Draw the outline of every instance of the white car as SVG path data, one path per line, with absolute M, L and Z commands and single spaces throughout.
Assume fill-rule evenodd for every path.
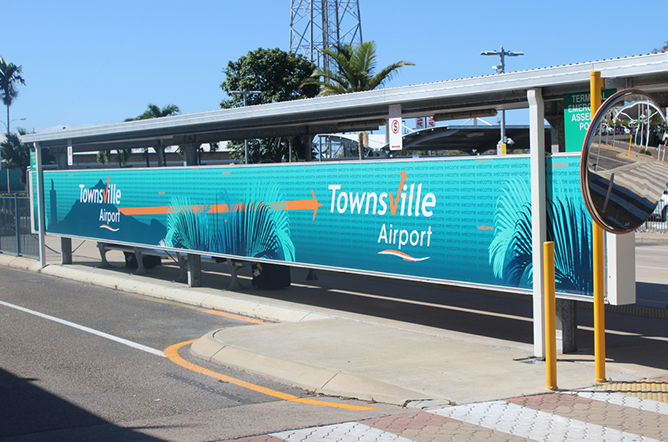
M 668 187 L 663 193 L 657 205 L 649 219 L 649 220 L 665 222 L 667 221 L 668 197 Z

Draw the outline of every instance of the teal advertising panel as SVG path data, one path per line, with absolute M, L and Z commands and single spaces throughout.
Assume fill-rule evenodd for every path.
M 261 260 L 284 261 L 300 266 L 333 269 L 408 279 L 476 285 L 531 288 L 531 244 L 530 165 L 528 156 L 506 156 L 451 159 L 417 159 L 402 161 L 372 161 L 185 168 L 116 169 L 44 172 L 47 233 L 68 236 L 257 261 Z M 589 223 L 579 190 L 579 156 L 565 156 L 548 159 L 549 235 L 564 239 L 557 244 L 558 270 L 558 290 L 589 295 L 591 276 L 583 262 L 589 260 Z

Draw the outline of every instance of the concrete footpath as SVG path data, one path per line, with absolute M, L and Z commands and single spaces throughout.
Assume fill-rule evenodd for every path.
M 107 258 L 115 267 L 111 269 L 95 268 L 100 261 L 95 242 L 73 240 L 74 265 L 59 265 L 59 238 L 48 237 L 48 264 L 43 270 L 35 260 L 0 254 L 0 265 L 39 272 L 133 293 L 261 319 L 272 323 L 211 331 L 190 348 L 197 357 L 257 374 L 270 379 L 318 393 L 422 408 L 471 403 L 545 393 L 545 364 L 532 358 L 531 336 L 523 341 L 507 339 L 505 331 L 475 334 L 417 323 L 412 323 L 281 300 L 280 292 L 244 291 L 234 292 L 223 290 L 230 282 L 227 266 L 203 261 L 203 287 L 193 288 L 171 280 L 178 276 L 178 267 L 167 259 L 149 275 L 138 276 L 123 267 L 123 255 L 119 252 L 109 252 Z M 607 362 L 607 377 L 616 382 L 627 382 L 668 376 L 668 337 L 663 334 L 648 336 L 624 329 L 608 331 L 628 341 L 628 352 L 623 348 Z M 323 274 L 318 281 L 305 281 L 306 272 L 292 270 L 293 284 L 286 292 L 306 297 L 316 297 L 323 292 L 355 293 L 362 296 L 383 297 L 371 290 L 377 281 Z M 569 390 L 589 387 L 594 384 L 593 352 L 589 349 L 580 353 L 559 356 L 558 369 L 558 387 Z M 468 315 L 483 323 L 487 320 L 500 319 L 529 330 L 531 320 L 525 315 L 508 312 L 440 305 L 435 307 Z M 430 289 L 399 285 L 399 290 L 408 291 Z M 494 303 L 493 298 L 471 294 L 490 304 Z M 242 279 L 250 285 L 246 274 Z

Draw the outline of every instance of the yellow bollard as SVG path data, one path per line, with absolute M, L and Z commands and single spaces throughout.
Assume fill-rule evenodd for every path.
M 555 288 L 554 242 L 544 242 L 544 271 L 545 321 L 545 335 L 546 343 L 545 347 L 546 377 L 546 388 L 550 390 L 557 390 L 557 368 L 556 345 L 556 311 Z
M 594 221 L 592 232 L 594 284 L 594 305 L 593 309 L 594 317 L 594 344 L 595 366 L 595 382 L 606 382 L 605 367 L 606 348 L 605 345 L 605 321 L 604 298 L 604 273 L 603 250 L 603 231 Z
M 595 382 L 606 382 L 605 371 L 605 350 L 604 289 L 605 285 L 604 274 L 604 259 L 603 232 L 600 226 L 593 222 L 592 233 L 593 263 L 594 307 L 594 344 L 595 366 Z M 592 71 L 590 74 L 590 89 L 591 121 L 601 104 L 601 94 L 602 80 L 598 71 Z

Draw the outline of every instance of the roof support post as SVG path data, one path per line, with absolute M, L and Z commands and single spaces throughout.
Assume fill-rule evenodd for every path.
M 305 148 L 305 161 L 308 162 L 312 161 L 312 144 L 313 136 L 308 133 L 308 130 L 305 135 L 302 138 Z M 320 156 L 320 161 L 322 160 L 321 155 L 322 157 L 322 153 L 320 153 L 319 158 Z
M 191 287 L 201 287 L 201 256 L 197 254 L 192 254 L 188 253 L 186 266 L 188 286 Z M 201 145 L 200 143 L 187 143 L 189 144 L 182 144 L 184 160 L 184 166 L 198 166 L 198 150 Z
M 544 103 L 541 88 L 527 90 L 530 114 L 530 153 L 531 187 L 532 237 L 533 301 L 534 351 L 535 357 L 545 357 L 544 305 L 543 243 L 547 240 L 546 231 L 546 193 L 545 170 L 545 147 Z
M 42 154 L 40 144 L 37 142 L 33 144 L 36 152 L 36 164 L 37 192 L 38 224 L 39 256 L 40 264 L 43 269 L 46 265 L 45 227 L 46 228 L 45 212 L 44 191 L 42 161 Z
M 198 166 L 198 150 L 201 145 L 200 143 L 189 143 L 187 144 L 183 144 L 182 148 L 184 160 L 184 166 Z
M 156 153 L 157 157 L 158 168 L 159 167 L 166 167 L 165 151 L 165 147 L 163 146 L 162 145 L 160 141 L 158 141 L 158 143 L 154 146 L 153 147 Z
M 72 264 L 72 238 L 62 237 L 60 238 L 61 248 L 61 264 L 65 265 L 68 264 Z M 69 169 L 68 156 L 66 152 L 51 152 L 52 149 L 49 149 L 50 152 L 56 159 L 58 170 L 65 170 Z M 51 201 L 52 206 L 50 215 L 51 217 L 50 223 L 54 223 L 58 222 L 55 211 L 55 207 L 53 207 L 54 201 Z

